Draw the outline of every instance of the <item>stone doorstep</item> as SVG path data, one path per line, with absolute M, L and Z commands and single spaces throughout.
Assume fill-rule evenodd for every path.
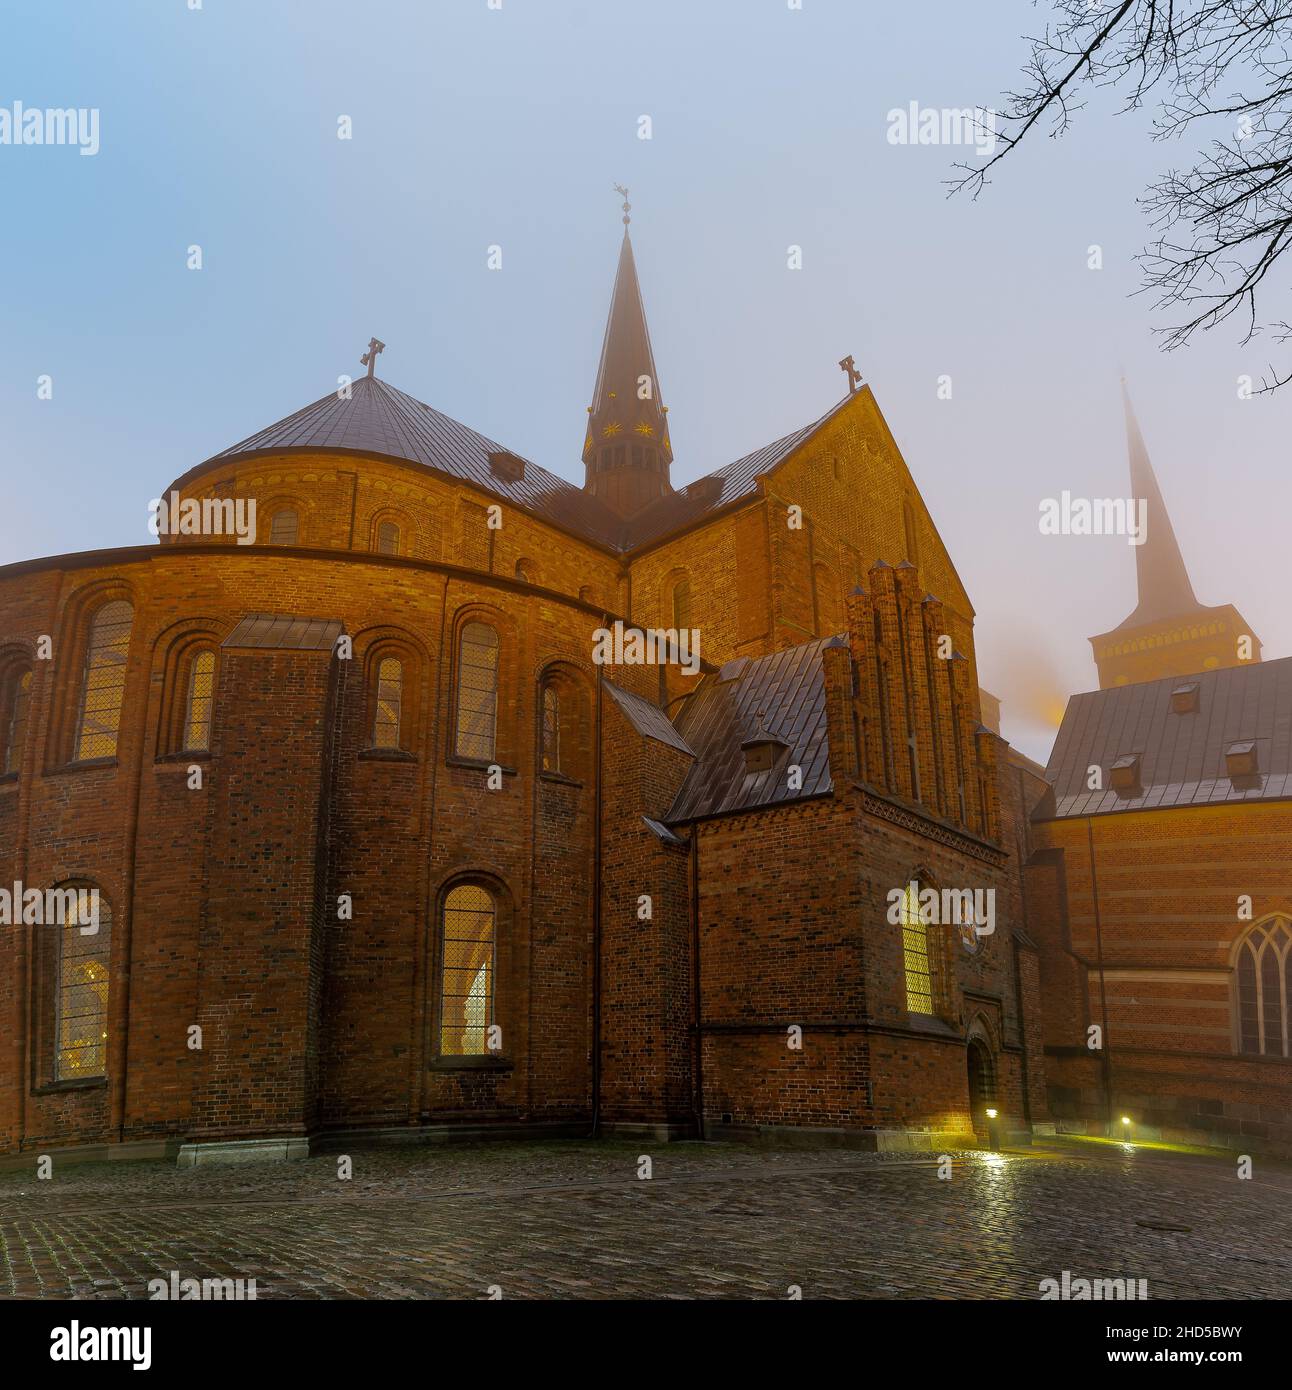
M 56 1167 L 61 1165 L 121 1161 L 135 1161 L 173 1159 L 181 1148 L 180 1141 L 171 1139 L 129 1141 L 122 1143 L 105 1143 L 63 1146 L 35 1146 L 13 1154 L 0 1155 L 0 1172 L 12 1171 L 33 1168 L 38 1157 L 46 1154 L 53 1159 Z
M 289 1137 L 185 1143 L 180 1147 L 176 1161 L 177 1167 L 193 1167 L 218 1164 L 223 1165 L 250 1163 L 292 1161 L 304 1159 L 310 1156 L 310 1139 L 302 1136 Z

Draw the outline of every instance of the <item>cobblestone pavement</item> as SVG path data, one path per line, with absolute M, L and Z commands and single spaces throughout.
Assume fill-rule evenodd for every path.
M 505 1298 L 785 1298 L 796 1284 L 805 1298 L 1035 1298 L 1044 1277 L 1146 1278 L 1151 1298 L 1287 1298 L 1292 1296 L 1292 1167 L 1257 1161 L 1252 1180 L 1238 1180 L 1234 1159 L 1064 1142 L 1004 1154 L 956 1153 L 952 1179 L 940 1181 L 933 1156 L 757 1150 L 730 1145 L 555 1142 L 354 1151 L 352 1180 L 338 1180 L 335 1154 L 291 1164 L 189 1169 L 156 1162 L 67 1166 L 45 1182 L 26 1172 L 0 1172 L 0 1297 L 146 1298 L 148 1281 L 159 1277 L 256 1279 L 257 1298 L 480 1298 L 497 1285 Z M 653 1177 L 638 1178 L 638 1156 L 652 1156 Z

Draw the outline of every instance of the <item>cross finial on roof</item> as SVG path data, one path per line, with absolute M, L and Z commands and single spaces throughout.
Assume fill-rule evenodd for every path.
M 614 190 L 623 196 L 624 200 L 623 205 L 623 224 L 627 227 L 630 222 L 630 215 L 631 205 L 628 200 L 628 188 L 619 184 L 614 184 Z
M 854 393 L 862 381 L 861 373 L 856 369 L 853 356 L 849 355 L 839 361 L 838 366 L 847 374 L 849 385 L 849 394 Z
M 375 366 L 376 356 L 384 350 L 385 344 L 374 337 L 370 341 L 367 352 L 360 357 L 361 365 L 366 365 L 368 377 L 373 377 L 375 373 Z

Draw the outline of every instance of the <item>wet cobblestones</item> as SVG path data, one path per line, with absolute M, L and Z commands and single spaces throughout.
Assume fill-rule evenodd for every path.
M 956 1154 L 953 1179 L 940 1181 L 933 1157 L 762 1151 L 728 1145 L 553 1142 L 353 1151 L 353 1179 L 338 1181 L 335 1154 L 291 1164 L 181 1169 L 160 1162 L 66 1166 L 42 1182 L 31 1172 L 0 1172 L 0 1297 L 142 1298 L 158 1277 L 256 1279 L 257 1298 L 484 1298 L 495 1285 L 505 1298 L 785 1298 L 796 1285 L 804 1298 L 1035 1298 L 1044 1277 L 1146 1278 L 1151 1298 L 1287 1298 L 1292 1296 L 1292 1168 L 1257 1161 L 1253 1180 L 1239 1181 L 1233 1160 L 1062 1144 L 1004 1155 Z M 638 1179 L 637 1159 L 645 1152 L 653 1159 L 653 1178 Z

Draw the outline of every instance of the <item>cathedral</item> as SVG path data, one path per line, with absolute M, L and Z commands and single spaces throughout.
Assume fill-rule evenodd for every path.
M 1269 915 L 1260 873 L 1239 879 L 1261 899 L 1261 926 L 1180 936 L 1134 886 L 1159 817 L 1180 817 L 1165 890 L 1185 912 L 1201 836 L 1219 816 L 1287 847 L 1286 812 L 1265 789 L 1288 771 L 1286 722 L 1270 747 L 1239 713 L 1289 705 L 1283 662 L 1234 669 L 1225 647 L 1242 618 L 1196 603 L 1169 529 L 1140 555 L 1140 606 L 1123 627 L 1093 640 L 1104 690 L 1072 702 L 1047 773 L 1007 745 L 976 672 L 973 606 L 870 390 L 846 358 L 847 394 L 817 419 L 679 489 L 670 480 L 675 443 L 651 347 L 625 207 L 625 226 L 591 403 L 571 428 L 585 471 L 579 488 L 387 382 L 376 338 L 358 377 L 193 467 L 162 489 L 172 515 L 255 517 L 253 529 L 159 526 L 158 543 L 12 564 L 0 570 L 0 884 L 94 894 L 96 919 L 33 913 L 0 927 L 0 1152 L 170 1157 L 183 1164 L 292 1157 L 367 1140 L 596 1135 L 849 1143 L 884 1150 L 1023 1141 L 1056 1125 L 1088 1129 L 1168 1072 L 1187 1090 L 1193 1046 L 1216 1052 L 1217 1094 L 1232 1098 L 1225 1066 L 1251 1069 L 1251 1106 L 1277 1102 L 1270 1063 L 1287 1057 L 1287 1012 L 1271 1014 L 1270 959 L 1288 969 L 1286 918 Z M 1222 1058 L 1213 1010 L 1231 975 L 1257 999 L 1256 1056 Z M 1260 790 L 1216 791 L 1213 751 L 1252 735 Z M 1212 790 L 1184 797 L 1177 669 L 1196 670 L 1189 766 Z M 1110 762 L 1103 800 L 1078 789 L 1078 763 Z M 1086 837 L 1100 850 L 1092 947 Z

